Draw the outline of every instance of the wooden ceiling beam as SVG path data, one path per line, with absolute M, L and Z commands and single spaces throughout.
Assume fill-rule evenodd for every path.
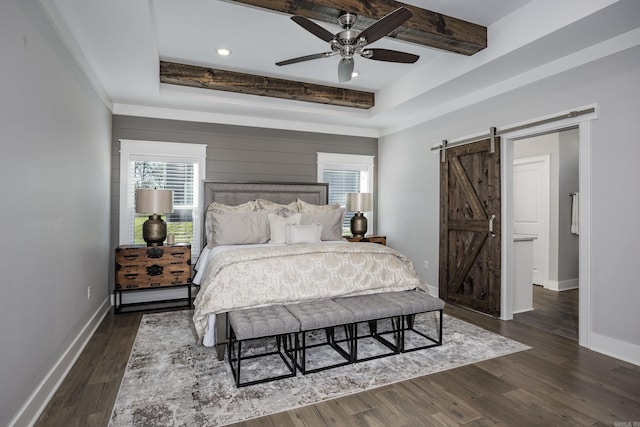
M 171 62 L 160 61 L 160 82 L 170 84 L 247 94 L 271 97 L 363 109 L 368 109 L 374 106 L 374 93 L 274 78 Z
M 337 18 L 345 12 L 350 12 L 358 15 L 358 20 L 355 28 L 362 30 L 384 16 L 402 6 L 411 10 L 414 16 L 388 36 L 404 41 L 466 55 L 472 55 L 487 47 L 487 31 L 486 27 L 417 7 L 392 0 L 374 0 L 370 1 L 350 0 L 316 0 L 310 1 L 288 0 L 231 0 L 239 3 L 293 15 L 300 15 L 316 20 L 333 24 L 337 24 Z

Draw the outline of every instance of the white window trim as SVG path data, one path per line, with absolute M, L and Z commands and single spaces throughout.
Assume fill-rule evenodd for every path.
M 375 156 L 317 152 L 317 182 L 323 182 L 323 169 L 361 170 L 360 171 L 366 170 L 368 175 L 367 190 L 362 192 L 368 192 L 373 194 L 374 200 L 374 207 L 376 196 L 374 193 L 374 162 Z M 371 234 L 375 232 L 374 226 L 375 222 L 374 211 L 366 214 L 369 222 L 369 228 L 367 233 Z
M 130 244 L 128 231 L 126 227 L 128 220 L 127 204 L 128 172 L 128 162 L 138 156 L 143 157 L 152 156 L 159 159 L 165 157 L 167 161 L 192 161 L 198 163 L 198 182 L 204 181 L 206 174 L 206 150 L 207 146 L 203 144 L 181 143 L 157 141 L 148 141 L 120 139 L 120 181 L 119 236 L 119 244 Z M 199 227 L 197 233 L 202 234 L 199 226 L 201 221 L 198 217 L 193 217 L 194 227 Z M 192 245 L 192 257 L 199 253 L 199 248 L 197 248 Z M 200 198 L 200 190 L 195 188 L 194 197 Z M 198 206 L 197 213 L 202 212 L 202 207 Z M 200 241 L 204 237 L 200 234 Z
M 317 152 L 317 181 L 322 183 L 323 175 L 323 170 L 333 168 L 342 169 L 367 170 L 369 178 L 367 192 L 373 193 L 374 162 L 375 156 L 346 154 Z

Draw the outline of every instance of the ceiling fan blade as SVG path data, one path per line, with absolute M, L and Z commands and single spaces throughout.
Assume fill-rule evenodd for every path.
M 316 36 L 325 41 L 329 42 L 335 38 L 334 34 L 305 17 L 296 15 L 291 17 L 292 20 L 305 29 Z
M 413 13 L 408 9 L 404 7 L 400 7 L 394 11 L 374 23 L 365 29 L 360 34 L 360 38 L 366 38 L 366 44 L 372 43 L 387 35 L 405 22 L 413 16 Z
M 380 49 L 375 48 L 371 49 L 367 49 L 361 54 L 364 58 L 381 61 L 403 63 L 415 63 L 419 59 L 418 55 L 393 50 L 385 49 Z
M 298 57 L 283 61 L 278 62 L 274 65 L 281 66 L 288 65 L 305 61 L 323 58 L 335 55 L 338 52 L 324 52 L 322 53 L 314 54 Z
M 354 62 L 353 58 L 342 58 L 339 64 L 338 71 L 339 82 L 347 82 L 351 80 L 354 67 Z

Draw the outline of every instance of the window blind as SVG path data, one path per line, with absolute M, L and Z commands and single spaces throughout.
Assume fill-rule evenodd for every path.
M 346 204 L 346 194 L 355 192 L 356 193 L 360 192 L 362 171 L 353 170 L 323 169 L 323 182 L 329 183 L 329 203 L 339 203 L 343 208 Z M 343 224 L 343 229 L 348 230 L 350 229 L 350 222 L 355 213 L 351 212 L 346 212 Z
M 162 217 L 167 223 L 167 232 L 173 234 L 176 243 L 192 243 L 193 248 L 199 248 L 199 233 L 194 233 L 194 228 L 198 227 L 197 216 L 197 192 L 198 162 L 186 160 L 182 161 L 142 160 L 136 159 L 129 162 L 129 175 L 127 196 L 130 215 L 129 240 L 135 244 L 145 244 L 142 238 L 141 225 L 149 216 L 135 213 L 135 190 L 142 188 L 173 190 L 174 202 L 174 212 Z

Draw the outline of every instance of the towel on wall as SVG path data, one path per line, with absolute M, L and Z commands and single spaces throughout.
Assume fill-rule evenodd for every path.
M 577 192 L 571 195 L 572 199 L 571 218 L 571 233 L 579 235 L 579 193 Z

